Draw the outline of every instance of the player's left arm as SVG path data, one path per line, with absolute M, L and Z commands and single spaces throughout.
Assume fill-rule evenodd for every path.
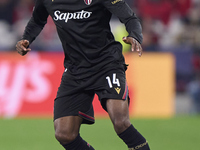
M 139 54 L 140 57 L 142 54 L 142 49 L 141 44 L 143 40 L 142 29 L 141 24 L 135 13 L 133 11 L 124 0 L 104 0 L 104 6 L 113 14 L 118 17 L 121 22 L 125 24 L 126 28 L 126 29 L 129 34 L 127 37 L 123 37 L 123 41 L 128 44 L 131 44 L 132 46 L 132 51 L 137 51 Z

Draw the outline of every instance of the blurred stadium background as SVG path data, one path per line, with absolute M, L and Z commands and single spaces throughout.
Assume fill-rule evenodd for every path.
M 133 124 L 146 136 L 153 150 L 176 150 L 199 149 L 200 131 L 200 42 L 200 0 L 126 0 L 136 13 L 140 19 L 143 27 L 144 40 L 142 46 L 144 51 L 143 55 L 140 59 L 136 53 L 131 53 L 128 45 L 124 45 L 124 54 L 129 67 L 127 74 L 127 78 L 129 85 L 130 95 L 132 99 L 130 106 L 130 112 Z M 24 57 L 19 56 L 15 51 L 15 44 L 21 38 L 24 29 L 31 16 L 34 4 L 34 0 L 0 0 L 0 119 L 0 150 L 25 150 L 62 149 L 54 138 L 52 117 L 53 103 L 63 70 L 63 55 L 61 45 L 51 18 L 48 19 L 48 23 L 38 38 L 31 46 L 32 52 Z M 94 102 L 96 120 L 96 124 L 92 126 L 83 126 L 81 132 L 83 136 L 93 145 L 98 149 L 110 149 L 121 150 L 127 148 L 115 135 L 114 131 L 106 113 L 102 110 L 96 96 Z M 116 39 L 121 42 L 122 37 L 128 35 L 123 27 L 114 15 L 111 22 L 111 27 Z

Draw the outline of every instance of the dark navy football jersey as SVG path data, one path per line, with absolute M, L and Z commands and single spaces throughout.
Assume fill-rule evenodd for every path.
M 121 22 L 125 24 L 126 29 L 130 36 L 136 39 L 140 44 L 142 41 L 142 31 L 140 23 L 138 19 L 131 9 L 124 0 L 36 0 L 36 2 L 32 17 L 26 27 L 23 37 L 23 39 L 27 39 L 30 43 L 36 38 L 43 28 L 47 21 L 48 16 L 51 16 L 56 26 L 58 34 L 63 46 L 65 57 L 64 65 L 71 74 L 75 76 L 83 77 L 87 76 L 83 74 L 91 75 L 95 73 L 106 66 L 108 66 L 114 62 L 118 62 L 120 64 L 124 64 L 124 58 L 122 54 L 122 47 L 120 43 L 115 40 L 113 35 L 111 31 L 109 23 L 112 15 L 113 14 L 119 18 Z

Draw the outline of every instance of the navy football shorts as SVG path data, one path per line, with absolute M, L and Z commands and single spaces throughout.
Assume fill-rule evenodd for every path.
M 129 99 L 128 92 L 128 88 L 125 75 L 125 69 L 123 68 L 118 69 L 114 68 L 113 69 L 105 70 L 102 71 L 97 73 L 90 77 L 82 79 L 78 79 L 74 77 L 67 72 L 64 72 L 62 77 L 60 86 L 58 90 L 56 98 L 54 102 L 54 120 L 61 117 L 70 116 L 79 116 L 83 118 L 83 122 L 81 123 L 89 124 L 93 124 L 94 122 L 94 114 L 92 102 L 93 102 L 94 95 L 97 94 L 102 106 L 105 111 L 107 111 L 106 106 L 106 100 L 109 99 L 115 99 L 124 100 Z

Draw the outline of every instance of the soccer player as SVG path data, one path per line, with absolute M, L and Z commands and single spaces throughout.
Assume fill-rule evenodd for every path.
M 113 34 L 111 32 L 109 24 L 112 14 L 118 17 L 122 23 L 124 23 L 129 34 L 128 36 L 123 38 L 124 42 L 132 45 L 132 51 L 137 51 L 141 57 L 142 51 L 141 45 L 142 39 L 142 32 L 141 25 L 136 16 L 124 0 L 36 0 L 36 2 L 32 17 L 26 27 L 22 39 L 16 44 L 16 49 L 20 55 L 24 55 L 31 50 L 29 46 L 39 34 L 47 22 L 47 19 L 50 14 L 57 28 L 57 31 L 63 47 L 65 56 L 64 63 L 65 70 L 54 102 L 54 115 L 55 137 L 66 150 L 93 150 L 95 149 L 80 137 L 79 130 L 82 124 L 94 124 L 94 115 L 92 103 L 95 94 L 97 94 L 102 106 L 108 113 L 117 134 L 126 144 L 130 150 L 148 150 L 150 149 L 146 140 L 134 127 L 131 123 L 129 117 L 129 112 L 128 107 L 129 103 L 128 88 L 125 75 L 125 72 L 127 68 L 122 52 L 122 47 L 120 43 L 114 40 Z

